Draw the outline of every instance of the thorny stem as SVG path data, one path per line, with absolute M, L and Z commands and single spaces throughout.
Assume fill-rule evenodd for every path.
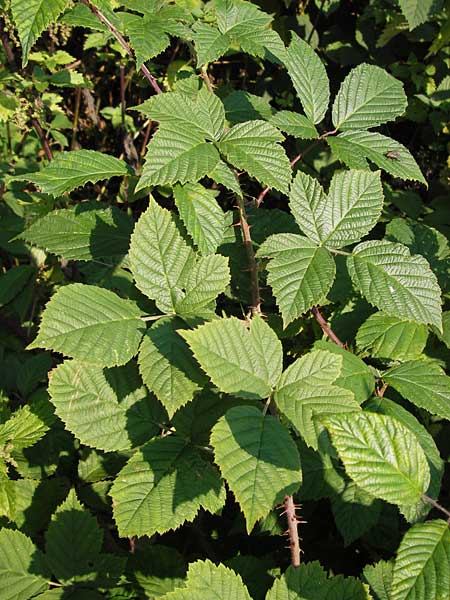
M 249 268 L 251 283 L 251 293 L 252 301 L 251 312 L 252 316 L 261 315 L 261 302 L 258 275 L 258 268 L 255 256 L 247 215 L 243 198 L 238 196 L 237 197 L 238 203 L 237 207 L 239 212 L 240 221 Z
M 288 528 L 289 544 L 291 555 L 291 563 L 294 568 L 300 567 L 300 556 L 301 552 L 298 531 L 298 519 L 296 515 L 296 508 L 294 503 L 293 496 L 286 496 L 284 500 L 285 513 L 288 521 Z
M 78 86 L 75 91 L 75 101 L 74 118 L 72 130 L 71 150 L 74 150 L 76 146 L 76 140 L 79 121 L 80 106 L 81 98 L 81 87 Z
M 328 338 L 341 348 L 345 348 L 345 345 L 338 337 L 333 331 L 328 323 L 321 313 L 319 307 L 315 306 L 312 308 L 312 312 L 317 322 L 320 326 L 322 330 L 327 336 Z
M 34 128 L 38 136 L 47 158 L 49 161 L 53 161 L 53 155 L 47 139 L 45 134 L 37 118 L 32 118 L 31 121 Z
M 450 512 L 441 505 L 435 500 L 425 494 L 421 495 L 422 500 L 423 500 L 428 503 L 441 512 L 447 516 L 447 522 L 450 526 Z
M 88 0 L 80 0 L 80 2 L 86 5 L 107 28 L 116 39 L 128 55 L 133 59 L 135 59 L 134 52 L 129 44 L 117 29 L 99 9 Z M 144 63 L 141 67 L 141 73 L 145 76 L 156 93 L 159 94 L 163 92 L 156 80 Z

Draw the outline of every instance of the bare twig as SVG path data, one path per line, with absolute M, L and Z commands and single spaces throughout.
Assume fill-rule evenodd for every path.
M 47 158 L 49 161 L 53 160 L 53 155 L 47 139 L 45 134 L 37 118 L 32 118 L 31 121 L 34 128 L 38 136 Z
M 214 87 L 210 77 L 207 70 L 208 66 L 204 64 L 201 68 L 201 76 L 204 81 L 209 92 L 213 93 L 214 91 Z
M 345 345 L 338 337 L 333 331 L 326 320 L 321 313 L 319 307 L 315 306 L 312 309 L 313 314 L 317 322 L 321 326 L 322 330 L 327 336 L 328 338 L 341 348 L 345 348 Z
M 101 11 L 88 0 L 80 0 L 80 2 L 86 5 L 107 28 L 116 39 L 128 55 L 133 59 L 135 59 L 134 52 L 129 44 L 117 29 Z M 155 78 L 144 63 L 141 67 L 141 73 L 145 76 L 156 93 L 159 94 L 163 92 Z
M 246 251 L 249 268 L 251 284 L 251 292 L 252 302 L 251 311 L 252 315 L 261 315 L 261 303 L 258 273 L 258 268 L 253 247 L 253 244 L 250 232 L 250 225 L 249 225 L 243 198 L 238 197 L 238 203 L 237 207 L 239 212 L 240 220 L 240 224 L 242 231 L 245 249 Z
M 445 515 L 446 515 L 447 519 L 447 522 L 450 526 L 450 512 L 441 505 L 435 500 L 425 494 L 422 494 L 421 497 L 425 502 L 431 505 Z

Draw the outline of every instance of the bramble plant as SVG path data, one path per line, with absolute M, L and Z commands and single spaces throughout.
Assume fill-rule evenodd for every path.
M 1 183 L 0 370 L 0 599 L 57 598 L 163 598 L 167 600 L 448 600 L 450 596 L 450 494 L 445 469 L 450 453 L 450 351 L 450 232 L 447 207 L 450 37 L 449 2 L 371 0 L 356 9 L 348 1 L 140 0 L 3 0 L 0 28 L 4 66 L 0 79 Z M 433 127 L 433 156 L 425 149 Z

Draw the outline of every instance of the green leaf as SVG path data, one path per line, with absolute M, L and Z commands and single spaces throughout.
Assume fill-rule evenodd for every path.
M 356 338 L 356 343 L 357 347 L 360 352 L 369 352 L 373 356 L 384 359 L 390 359 L 404 361 L 419 357 L 425 347 L 427 341 L 428 333 L 426 326 L 387 315 L 381 312 L 377 312 L 369 317 L 359 329 Z
M 306 115 L 314 124 L 322 121 L 328 108 L 330 96 L 329 81 L 325 68 L 319 57 L 307 42 L 299 38 L 296 34 L 292 32 L 292 40 L 287 52 L 286 66 L 296 91 L 301 102 Z
M 155 401 L 149 398 L 133 364 L 105 369 L 97 366 L 70 360 L 61 364 L 52 372 L 48 391 L 57 414 L 64 423 L 67 430 L 71 431 L 83 444 L 106 451 L 129 449 L 145 442 L 159 431 Z
M 440 367 L 436 363 L 423 361 L 413 360 L 392 368 L 383 374 L 383 379 L 403 396 L 417 406 L 426 410 L 432 414 L 446 419 L 450 419 L 450 379 Z
M 216 463 L 219 465 L 222 474 L 241 507 L 247 523 L 247 530 L 249 534 L 258 520 L 267 515 L 274 506 L 283 500 L 286 495 L 292 494 L 299 488 L 302 478 L 298 450 L 286 430 L 277 419 L 269 415 L 263 415 L 258 408 L 241 406 L 230 409 L 213 428 L 211 436 L 211 444 L 214 449 Z
M 224 161 L 220 160 L 214 168 L 208 175 L 213 181 L 224 186 L 230 190 L 238 196 L 242 198 L 242 191 L 238 180 L 235 173 L 233 171 Z
M 423 23 L 425 23 L 434 14 L 440 10 L 442 6 L 442 2 L 439 0 L 399 0 L 400 9 L 408 21 L 409 29 L 412 30 Z
M 330 136 L 326 138 L 329 145 L 336 157 L 350 167 L 363 168 L 368 168 L 366 158 L 377 166 L 393 176 L 406 180 L 415 180 L 426 184 L 426 181 L 416 161 L 407 149 L 398 142 L 377 132 L 363 131 L 346 131 L 337 136 Z
M 27 65 L 30 51 L 35 42 L 49 25 L 56 21 L 58 17 L 67 6 L 69 0 L 11 0 L 11 11 L 14 23 L 17 29 L 22 47 L 22 68 Z
M 185 329 L 183 322 L 177 318 L 158 320 L 147 332 L 142 341 L 139 357 L 139 369 L 144 382 L 150 391 L 154 392 L 158 399 L 163 404 L 171 418 L 177 409 L 193 399 L 195 392 L 200 390 L 205 378 L 198 366 L 189 348 L 178 332 Z
M 14 517 L 15 510 L 16 504 L 16 497 L 15 482 L 9 479 L 8 476 L 0 472 L 0 516 L 5 516 L 8 520 L 13 521 Z
M 380 561 L 373 565 L 368 565 L 364 568 L 363 573 L 371 588 L 375 593 L 376 600 L 390 600 L 391 596 L 390 594 L 393 574 L 393 566 L 392 562 Z
M 16 180 L 23 180 L 33 183 L 43 192 L 56 197 L 84 185 L 89 182 L 93 183 L 116 176 L 124 176 L 132 174 L 131 170 L 124 161 L 103 153 L 91 150 L 76 150 L 59 154 L 45 167 L 40 172 L 23 174 L 14 178 Z
M 352 392 L 332 384 L 340 375 L 342 367 L 342 358 L 321 349 L 304 355 L 289 366 L 283 373 L 278 384 L 274 395 L 274 399 L 280 411 L 286 416 L 308 445 L 316 449 L 318 448 L 318 432 L 314 418 L 329 414 L 339 414 L 345 412 L 354 412 L 360 410 Z
M 198 20 L 193 27 L 193 40 L 197 57 L 197 66 L 199 67 L 208 63 L 214 62 L 226 53 L 230 45 L 231 41 L 228 35 L 222 33 L 215 27 L 209 25 Z
M 442 325 L 441 292 L 435 276 L 431 270 L 427 261 L 421 256 L 412 256 L 406 246 L 386 241 L 376 241 L 361 242 L 353 251 L 353 255 L 347 258 L 348 269 L 355 287 L 362 293 L 369 302 L 389 315 L 413 321 L 417 323 L 433 324 L 442 332 Z
M 181 236 L 175 224 L 169 211 L 160 207 L 152 198 L 147 209 L 141 216 L 135 227 L 131 240 L 129 255 L 131 270 L 139 290 L 155 301 L 157 306 L 162 312 L 174 313 L 177 301 L 183 297 L 182 289 L 185 285 L 188 274 L 193 265 L 194 255 Z
M 132 221 L 126 213 L 114 207 L 99 208 L 99 202 L 79 204 L 73 207 L 50 212 L 44 217 L 36 221 L 19 236 L 30 243 L 68 260 L 90 260 L 123 255 L 127 254 L 132 228 Z
M 278 112 L 270 118 L 270 123 L 288 135 L 301 139 L 316 139 L 319 135 L 313 123 L 306 116 L 290 111 L 284 110 Z
M 3 307 L 17 297 L 23 289 L 29 282 L 32 276 L 36 274 L 36 271 L 33 265 L 19 265 L 19 266 L 11 268 L 4 274 L 0 276 L 0 307 Z
M 378 66 L 366 64 L 360 64 L 350 72 L 343 82 L 333 104 L 332 116 L 334 127 L 341 130 L 363 130 L 372 128 L 389 121 L 394 120 L 405 112 L 407 104 L 407 99 L 403 89 L 403 84 Z
M 227 121 L 232 125 L 253 120 L 270 120 L 274 111 L 267 99 L 242 90 L 237 90 L 226 96 L 223 101 L 224 103 Z
M 268 265 L 268 282 L 272 288 L 283 318 L 283 322 L 285 327 L 315 305 L 320 303 L 324 300 L 332 285 L 336 271 L 335 263 L 332 256 L 326 248 L 320 247 L 305 237 L 294 234 L 277 234 L 269 237 L 260 247 L 257 253 L 257 257 L 267 257 L 271 259 Z
M 219 149 L 234 166 L 247 172 L 261 183 L 287 194 L 291 178 L 291 169 L 289 160 L 284 150 L 279 144 L 285 138 L 273 125 L 261 120 L 254 120 L 235 125 L 222 136 L 218 144 Z
M 179 332 L 189 345 L 201 367 L 220 390 L 244 398 L 267 398 L 280 377 L 282 368 L 282 350 L 281 343 L 271 328 L 259 317 L 254 317 L 248 329 L 243 321 L 233 317 L 213 321 L 205 324 L 192 331 Z
M 140 318 L 141 310 L 132 302 L 121 298 L 112 292 L 95 286 L 74 283 L 60 288 L 47 304 L 43 314 L 37 338 L 29 345 L 28 349 L 43 348 L 59 352 L 67 356 L 101 366 L 113 366 L 126 364 L 137 352 L 144 328 Z
M 93 516 L 82 507 L 73 488 L 65 500 L 58 508 L 52 517 L 46 536 L 46 560 L 53 574 L 62 582 L 89 581 L 94 582 L 103 587 L 118 580 L 124 567 L 125 559 L 120 557 L 100 554 L 103 538 L 103 533 Z
M 360 487 L 373 496 L 397 505 L 407 518 L 412 505 L 416 505 L 428 488 L 430 477 L 429 467 L 424 453 L 415 436 L 405 426 L 395 419 L 384 415 L 360 412 L 326 419 L 324 423 L 330 434 L 332 443 L 335 447 L 349 477 Z
M 148 598 L 158 598 L 178 587 L 183 585 L 186 574 L 187 566 L 182 556 L 174 547 L 164 546 L 158 543 L 137 548 L 133 555 L 128 558 L 128 577 L 135 583 L 139 590 L 143 590 Z
M 181 587 L 163 596 L 161 600 L 213 600 L 217 599 L 224 600 L 252 600 L 240 576 L 233 571 L 222 564 L 216 565 L 208 560 L 205 561 L 197 561 L 190 564 L 186 580 Z
M 142 17 L 134 14 L 126 13 L 120 13 L 123 23 L 123 30 L 129 39 L 131 46 L 135 52 L 136 58 L 137 68 L 140 69 L 143 63 L 163 52 L 170 45 L 170 39 L 163 24 L 153 17 Z
M 399 547 L 395 561 L 390 600 L 443 600 L 449 597 L 450 591 L 450 531 L 447 523 L 442 520 L 436 520 L 417 524 L 407 531 Z
M 215 512 L 221 508 L 225 501 L 225 491 L 217 470 L 203 459 L 195 448 L 187 445 L 185 441 L 174 435 L 153 440 L 136 452 L 118 475 L 110 491 L 113 500 L 114 516 L 121 537 L 160 534 L 172 529 L 176 529 L 186 521 L 192 521 L 201 507 L 210 512 Z
M 49 430 L 53 420 L 46 407 L 39 410 L 40 406 L 32 405 L 30 406 L 26 405 L 17 409 L 6 422 L 0 425 L 0 455 L 8 457 L 11 452 L 27 448 L 38 442 Z
M 43 554 L 36 547 L 28 537 L 19 531 L 2 528 L 0 532 L 0 576 L 2 584 L 2 600 L 26 600 L 48 589 L 48 582 L 50 575 Z
M 363 237 L 375 226 L 381 214 L 384 199 L 379 172 L 373 172 L 358 170 L 352 170 L 338 173 L 333 176 L 327 197 L 317 181 L 310 176 L 300 171 L 295 178 L 291 190 L 289 203 L 292 212 L 297 222 L 306 235 L 313 241 L 329 248 L 341 248 L 359 241 Z
M 216 194 L 213 190 L 208 190 L 199 184 L 187 184 L 184 186 L 176 186 L 174 190 L 174 198 L 181 218 L 188 232 L 199 251 L 203 255 L 213 254 L 223 241 L 225 225 L 225 215 L 215 198 Z

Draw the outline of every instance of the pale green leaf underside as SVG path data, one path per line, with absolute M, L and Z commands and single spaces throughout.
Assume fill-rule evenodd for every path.
M 314 51 L 308 43 L 300 38 L 294 33 L 292 33 L 292 41 L 287 51 L 286 66 L 289 74 L 302 105 L 306 115 L 314 124 L 322 121 L 328 108 L 330 94 L 328 77 L 324 66 L 318 55 Z
M 403 89 L 403 84 L 377 65 L 361 64 L 350 72 L 343 82 L 333 104 L 332 116 L 334 127 L 341 130 L 365 130 L 395 119 L 405 112 L 407 104 L 407 99 Z
M 84 444 L 105 451 L 115 451 L 128 449 L 145 442 L 158 432 L 159 428 L 152 420 L 152 405 L 154 401 L 150 399 L 132 363 L 124 366 L 107 369 L 72 360 L 61 364 L 52 372 L 48 390 L 57 415 L 65 423 L 66 429 L 70 431 Z
M 316 179 L 300 171 L 295 178 L 291 190 L 289 203 L 293 214 L 297 222 L 306 235 L 315 242 L 330 248 L 341 248 L 358 241 L 374 227 L 381 214 L 384 199 L 379 172 L 372 172 L 360 170 L 351 170 L 335 174 L 332 179 L 327 197 Z
M 222 564 L 216 565 L 208 560 L 204 561 L 197 561 L 190 564 L 186 579 L 183 583 L 183 587 L 178 588 L 164 595 L 160 600 L 252 600 L 239 575 Z
M 389 315 L 425 324 L 433 324 L 441 331 L 442 325 L 441 292 L 437 280 L 428 263 L 422 256 L 417 255 L 411 256 L 409 249 L 403 245 L 382 240 L 364 242 L 360 244 L 353 250 L 353 254 L 347 260 L 348 269 L 355 287 L 360 290 L 369 302 Z
M 169 436 L 151 441 L 135 454 L 119 473 L 110 491 L 113 501 L 113 514 L 121 537 L 161 534 L 172 529 L 176 529 L 186 521 L 193 521 L 200 507 L 211 512 L 219 511 L 225 500 L 225 491 L 217 470 L 202 459 L 195 449 L 186 445 L 185 441 L 175 436 Z
M 123 176 L 128 175 L 132 172 L 125 162 L 112 156 L 92 150 L 77 150 L 64 152 L 56 156 L 52 162 L 39 172 L 26 174 L 18 176 L 14 179 L 27 181 L 35 184 L 41 191 L 54 196 L 59 196 L 89 182 L 93 183 L 116 176 Z
M 267 398 L 281 375 L 282 363 L 282 351 L 281 344 L 276 335 L 266 323 L 259 317 L 252 318 L 249 330 L 244 323 L 234 317 L 223 319 L 215 320 L 199 327 L 193 331 L 184 331 L 180 333 L 186 340 L 203 370 L 207 373 L 211 380 L 221 391 L 245 398 Z
M 450 420 L 450 379 L 440 367 L 435 363 L 415 360 L 407 362 L 391 369 L 383 374 L 383 379 L 403 396 L 417 406 L 426 410 L 432 414 Z
M 246 518 L 248 533 L 252 530 L 258 520 L 268 514 L 274 505 L 283 500 L 284 496 L 294 493 L 300 485 L 301 479 L 300 461 L 297 449 L 285 428 L 273 417 L 269 415 L 264 416 L 256 407 L 247 407 L 243 406 L 230 409 L 213 428 L 211 436 L 211 443 L 214 449 L 215 459 L 225 479 L 240 505 Z
M 18 31 L 19 37 L 22 47 L 22 66 L 25 67 L 28 62 L 28 55 L 33 45 L 47 27 L 54 22 L 63 11 L 69 2 L 66 0 L 11 0 L 11 10 L 14 23 Z
M 424 523 L 417 524 L 407 531 L 399 547 L 395 561 L 390 600 L 445 600 L 450 597 L 450 531 L 447 523 L 442 520 L 435 520 Z
M 369 317 L 359 329 L 356 338 L 356 343 L 358 350 L 364 352 L 369 351 L 374 357 L 385 358 L 403 361 L 416 358 L 420 355 L 425 347 L 428 335 L 428 331 L 425 325 L 387 315 L 381 312 L 377 312 Z
M 405 515 L 412 505 L 416 505 L 428 488 L 430 477 L 429 467 L 424 453 L 416 438 L 405 426 L 395 419 L 379 414 L 362 412 L 325 419 L 324 423 L 329 432 L 334 445 L 349 477 L 360 487 L 375 497 L 397 505 Z
M 257 254 L 258 257 L 267 257 L 271 259 L 268 265 L 268 282 L 271 286 L 282 315 L 285 326 L 314 306 L 324 300 L 332 285 L 335 275 L 335 262 L 327 249 L 318 246 L 305 237 L 294 234 L 276 234 L 269 237 L 260 247 Z
M 328 137 L 327 141 L 336 157 L 351 168 L 368 168 L 367 159 L 391 175 L 406 180 L 415 180 L 423 183 L 427 183 L 417 163 L 406 147 L 394 140 L 377 132 L 363 131 L 347 131 L 335 137 Z
M 129 361 L 137 352 L 143 329 L 139 308 L 132 302 L 119 297 L 111 291 L 94 286 L 75 283 L 60 288 L 47 304 L 44 312 L 37 337 L 28 348 L 43 348 L 59 352 L 67 356 L 102 366 L 122 365 Z
M 291 178 L 291 169 L 289 160 L 284 150 L 279 144 L 285 138 L 273 125 L 261 120 L 254 120 L 237 124 L 222 136 L 218 144 L 219 149 L 233 166 L 246 171 L 253 177 L 263 184 L 287 194 Z

